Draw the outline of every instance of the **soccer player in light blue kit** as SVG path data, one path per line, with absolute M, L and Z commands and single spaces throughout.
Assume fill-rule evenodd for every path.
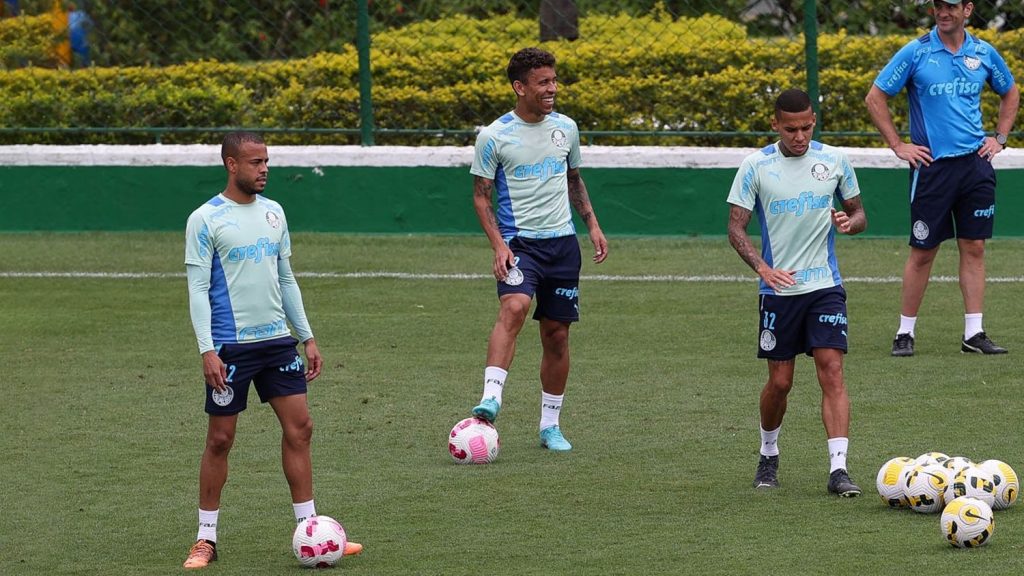
M 974 3 L 960 0 L 934 0 L 933 5 L 936 25 L 930 32 L 901 47 L 878 76 L 865 99 L 872 120 L 893 153 L 910 164 L 910 251 L 903 273 L 900 323 L 892 348 L 892 356 L 913 356 L 916 320 L 941 242 L 955 236 L 959 252 L 959 281 L 964 304 L 965 318 L 961 352 L 999 355 L 1008 351 L 988 338 L 982 323 L 985 286 L 985 240 L 993 236 L 996 176 L 990 160 L 1005 148 L 1019 105 L 1019 91 L 1003 58 L 993 46 L 965 32 L 965 23 L 973 11 Z M 888 100 L 906 87 L 910 108 L 910 143 L 901 141 L 888 108 Z M 1001 97 L 998 116 L 993 135 L 986 135 L 981 112 L 981 92 L 986 83 Z
M 225 190 L 194 211 L 187 221 L 185 253 L 191 316 L 202 360 L 206 387 L 206 411 L 209 415 L 206 444 L 200 466 L 198 536 L 183 566 L 189 569 L 202 568 L 217 559 L 217 530 L 221 493 L 227 478 L 229 453 L 234 441 L 238 416 L 246 407 L 250 382 L 254 384 L 261 401 L 270 403 L 282 427 L 282 463 L 291 494 L 297 523 L 315 514 L 310 446 L 313 428 L 306 400 L 307 384 L 320 374 L 323 362 L 306 316 L 299 288 L 290 266 L 291 245 L 285 213 L 278 203 L 261 195 L 266 185 L 269 161 L 266 145 L 258 134 L 234 131 L 224 138 L 221 155 L 229 177 Z M 297 340 L 290 335 L 289 322 L 303 343 L 308 369 L 296 351 Z M 362 545 L 349 541 L 344 554 L 361 553 Z
M 568 451 L 572 447 L 561 432 L 559 421 L 569 370 L 569 327 L 579 319 L 579 277 L 582 259 L 570 210 L 570 203 L 588 229 L 596 263 L 604 262 L 609 250 L 579 171 L 581 160 L 578 127 L 572 119 L 553 111 L 557 85 L 554 55 L 535 48 L 526 48 L 514 54 L 507 67 L 507 76 L 517 97 L 516 108 L 483 129 L 477 137 L 471 172 L 474 176 L 474 207 L 482 227 L 494 251 L 493 269 L 500 305 L 499 314 L 489 339 L 482 400 L 472 411 L 475 416 L 494 422 L 501 408 L 503 387 L 514 355 L 517 336 L 523 326 L 535 295 L 538 302 L 533 317 L 539 321 L 542 352 L 540 375 L 542 391 L 539 433 L 541 446 L 553 451 Z M 498 209 L 494 210 L 491 195 L 496 192 Z
M 857 234 L 867 227 L 855 172 L 842 150 L 811 140 L 816 120 L 808 95 L 799 89 L 785 90 L 776 100 L 772 127 L 779 135 L 779 141 L 743 159 L 727 199 L 730 206 L 728 240 L 740 256 L 759 276 L 759 358 L 767 359 L 768 379 L 760 395 L 760 456 L 754 480 L 755 489 L 778 487 L 779 446 L 778 439 L 793 381 L 796 356 L 803 353 L 813 357 L 822 395 L 822 418 L 826 433 L 830 463 L 827 492 L 850 498 L 862 492 L 851 480 L 847 471 L 849 400 L 843 376 L 843 357 L 848 348 L 846 298 L 835 254 L 834 233 Z M 747 235 L 747 226 L 756 211 L 762 233 L 760 254 Z M 836 199 L 844 209 L 837 211 L 832 205 Z

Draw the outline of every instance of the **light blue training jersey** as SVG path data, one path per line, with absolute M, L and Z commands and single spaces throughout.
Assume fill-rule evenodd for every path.
M 186 228 L 185 263 L 210 269 L 209 298 L 212 312 L 211 325 L 214 345 L 263 341 L 290 335 L 283 304 L 278 269 L 278 258 L 289 258 L 291 254 L 290 238 L 283 208 L 276 202 L 258 194 L 251 204 L 238 204 L 219 194 L 195 210 L 189 217 Z
M 761 254 L 766 263 L 773 268 L 795 271 L 796 284 L 776 292 L 761 280 L 760 294 L 798 295 L 842 284 L 834 247 L 835 230 L 831 217 L 834 197 L 844 201 L 858 196 L 860 192 L 855 173 L 845 154 L 838 148 L 812 141 L 806 153 L 798 157 L 785 157 L 775 143 L 746 157 L 736 174 L 727 202 L 756 213 L 760 224 L 762 245 Z
M 581 161 L 578 126 L 571 118 L 553 112 L 537 123 L 526 123 L 513 112 L 509 112 L 481 130 L 476 139 L 474 160 L 470 172 L 474 175 L 493 180 L 497 193 L 497 219 L 500 233 L 506 241 L 515 236 L 531 238 L 553 238 L 575 234 L 568 195 L 567 170 L 579 168 Z
M 938 36 L 937 28 L 933 28 L 930 32 L 908 43 L 896 53 L 874 81 L 874 85 L 891 97 L 906 87 L 909 101 L 911 142 L 929 148 L 933 159 L 960 156 L 977 151 L 986 137 L 980 106 L 983 85 L 987 83 L 998 95 L 1004 95 L 1014 84 L 1014 79 L 1004 60 L 993 46 L 967 33 L 962 47 L 955 55 L 945 47 Z

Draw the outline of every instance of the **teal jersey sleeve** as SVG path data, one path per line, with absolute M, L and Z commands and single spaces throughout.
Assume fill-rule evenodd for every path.
M 282 294 L 282 301 L 286 316 L 290 323 L 294 327 L 300 342 L 304 342 L 314 337 L 305 312 L 300 289 L 291 268 L 289 258 L 280 258 L 278 262 L 279 275 Z

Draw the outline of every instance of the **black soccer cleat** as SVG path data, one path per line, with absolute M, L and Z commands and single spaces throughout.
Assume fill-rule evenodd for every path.
M 914 337 L 909 333 L 899 333 L 893 341 L 891 355 L 897 357 L 914 356 Z
M 766 489 L 775 488 L 779 486 L 777 475 L 779 460 L 779 456 L 767 456 L 761 455 L 757 467 L 753 484 L 754 488 L 761 489 Z
M 962 341 L 961 351 L 964 353 L 979 353 L 987 355 L 992 354 L 1006 354 L 1008 350 L 995 344 L 992 340 L 987 337 L 986 333 L 983 331 L 976 334 L 970 338 Z
M 840 468 L 833 471 L 830 475 L 827 489 L 829 493 L 835 494 L 841 497 L 855 497 L 860 495 L 862 491 L 857 485 L 853 483 L 845 469 Z

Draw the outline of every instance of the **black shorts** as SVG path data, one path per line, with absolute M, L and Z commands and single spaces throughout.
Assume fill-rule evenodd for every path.
M 992 237 L 995 208 L 996 175 L 991 162 L 975 153 L 937 160 L 926 166 L 921 165 L 910 173 L 910 208 L 911 230 L 909 245 L 920 249 L 933 249 L 945 240 L 953 237 L 967 239 L 987 239 Z
M 811 356 L 814 348 L 830 348 L 847 352 L 847 315 L 845 290 L 841 285 L 804 294 L 785 296 L 766 294 L 760 295 L 759 342 L 758 357 L 775 360 L 791 360 L 801 353 Z
M 522 274 L 522 282 L 513 286 L 506 281 L 497 282 L 497 296 L 516 293 L 536 296 L 537 304 L 533 317 L 536 321 L 545 318 L 557 321 L 571 323 L 579 320 L 579 278 L 581 267 L 581 253 L 577 237 L 574 235 L 554 238 L 536 239 L 513 237 L 508 244 L 515 257 L 515 264 Z
M 227 392 L 221 393 L 206 385 L 206 413 L 213 415 L 231 415 L 246 410 L 249 385 L 254 382 L 260 400 L 264 403 L 275 397 L 307 393 L 304 362 L 296 350 L 297 340 L 289 336 L 261 342 L 222 345 L 217 353 L 227 368 Z

